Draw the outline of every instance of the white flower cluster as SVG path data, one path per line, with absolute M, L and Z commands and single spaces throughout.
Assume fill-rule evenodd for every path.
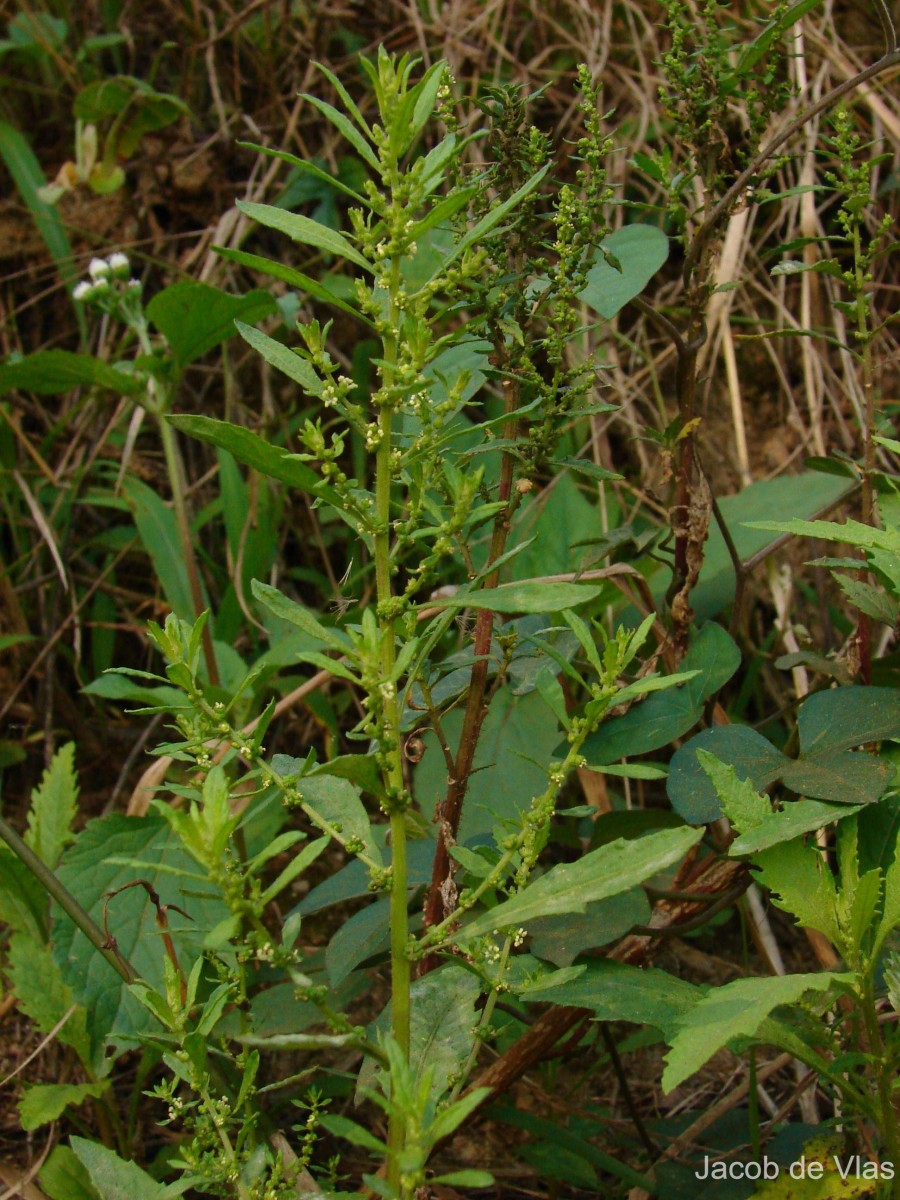
M 73 297 L 77 302 L 98 304 L 102 307 L 108 307 L 111 300 L 115 301 L 121 296 L 135 298 L 140 296 L 142 285 L 139 280 L 131 277 L 131 266 L 128 258 L 123 252 L 115 252 L 107 259 L 96 257 L 92 258 L 88 266 L 89 278 L 78 283 L 73 290 Z

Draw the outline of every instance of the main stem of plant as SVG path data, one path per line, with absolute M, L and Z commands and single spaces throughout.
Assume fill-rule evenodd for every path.
M 404 1058 L 408 1060 L 410 1044 L 410 999 L 411 967 L 408 950 L 407 854 L 405 816 L 401 798 L 404 790 L 400 742 L 400 716 L 396 685 L 385 688 L 383 718 L 389 757 L 385 780 L 389 803 L 392 860 L 390 918 L 392 1035 Z M 396 638 L 393 618 L 386 609 L 393 597 L 390 556 L 390 505 L 392 478 L 392 399 L 388 394 L 379 414 L 380 437 L 376 459 L 374 549 L 377 599 L 379 611 L 381 681 L 386 686 L 392 678 L 396 656 Z M 390 323 L 391 333 L 384 338 L 384 390 L 388 391 L 392 385 L 397 353 L 397 329 L 400 316 L 393 302 L 401 286 L 398 265 L 393 265 Z M 391 1113 L 389 1135 L 388 1183 L 399 1192 L 400 1180 L 400 1158 L 404 1143 L 405 1127 L 402 1116 L 395 1107 Z

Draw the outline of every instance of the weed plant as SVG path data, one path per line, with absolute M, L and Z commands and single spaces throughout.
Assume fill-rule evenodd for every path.
M 3 155 L 71 294 L 78 349 L 24 346 L 0 367 L 9 450 L 30 456 L 6 472 L 8 655 L 29 650 L 26 597 L 40 562 L 15 531 L 26 513 L 52 562 L 52 615 L 71 594 L 74 630 L 92 612 L 91 663 L 55 629 L 5 705 L 21 721 L 32 674 L 54 699 L 54 663 L 97 704 L 136 703 L 153 755 L 125 814 L 80 816 L 75 742 L 55 748 L 54 701 L 46 709 L 47 768 L 21 820 L 0 818 L 5 978 L 22 1014 L 59 1044 L 64 1072 L 24 1087 L 16 1115 L 23 1131 L 67 1126 L 38 1173 L 48 1197 L 195 1194 L 262 1198 L 367 1193 L 412 1200 L 437 1187 L 498 1190 L 484 1158 L 462 1168 L 444 1148 L 482 1112 L 534 1136 L 520 1151 L 549 1189 L 667 1195 L 691 1180 L 687 1137 L 640 1111 L 628 1065 L 643 1044 L 666 1047 L 662 1092 L 676 1098 L 719 1049 L 748 1058 L 750 1102 L 726 1152 L 792 1161 L 776 1138 L 800 1099 L 804 1158 L 881 1195 L 900 1195 L 900 1138 L 896 1120 L 898 867 L 894 747 L 900 712 L 891 647 L 899 598 L 896 444 L 882 393 L 892 334 L 888 294 L 876 285 L 892 250 L 883 157 L 856 133 L 850 103 L 899 60 L 889 13 L 880 10 L 887 50 L 813 99 L 794 95 L 812 5 L 800 0 L 748 27 L 717 6 L 665 5 L 657 130 L 621 155 L 633 114 L 600 95 L 598 47 L 577 71 L 562 143 L 532 123 L 559 102 L 557 73 L 571 66 L 583 15 L 567 9 L 557 64 L 539 91 L 383 51 L 322 70 L 301 111 L 315 114 L 326 156 L 250 146 L 267 179 L 219 227 L 218 260 L 163 288 L 130 280 L 135 255 L 94 256 L 81 284 L 69 261 L 67 207 L 85 188 L 105 197 L 127 190 L 137 151 L 203 90 L 163 54 L 143 73 L 114 36 L 115 74 L 98 81 L 93 45 L 69 72 L 77 120 L 112 118 L 98 175 L 83 124 L 72 193 L 47 192 L 15 111 L 0 129 Z M 851 404 L 808 402 L 809 430 L 783 382 L 800 449 L 844 438 L 839 454 L 725 497 L 711 424 L 718 354 L 724 359 L 739 476 L 751 478 L 737 357 L 765 353 L 783 375 L 785 334 L 821 339 L 828 370 L 842 371 Z M 568 1048 L 615 1077 L 635 1140 L 620 1136 L 590 1089 L 546 1132 L 513 1105 L 518 1079 Z M 816 647 L 787 611 L 785 575 L 761 598 L 752 571 L 791 535 L 845 544 L 863 557 L 816 559 L 828 623 L 844 630 L 845 645 Z M 662 969 L 665 947 L 716 928 L 732 914 L 758 949 L 735 982 L 696 981 Z M 53 55 L 66 63 L 77 21 L 18 15 L 3 54 L 39 78 Z M 150 562 L 162 597 L 147 627 L 152 656 L 124 665 L 103 626 L 139 626 L 140 589 L 121 585 L 138 547 Z M 210 38 L 275 65 L 274 5 Z M 734 298 L 742 268 L 733 249 L 758 226 L 775 268 L 757 299 Z M 104 435 L 61 490 L 65 431 L 95 422 Z M 194 404 L 212 350 L 224 366 L 224 405 Z M 792 208 L 822 192 L 821 228 L 787 233 Z M 783 954 L 760 894 L 797 921 Z M 828 111 L 818 167 L 792 153 Z M 81 512 L 120 514 L 80 550 Z M 269 280 L 268 288 L 212 287 L 210 270 Z M 640 12 L 608 9 L 641 56 Z M 40 397 L 81 395 L 54 427 Z M 786 656 L 758 628 L 772 603 Z M 780 1089 L 768 1124 L 760 1116 L 761 1080 Z M 816 519 L 856 497 L 860 520 Z M 235 381 L 262 397 L 248 425 Z M 202 461 L 216 463 L 220 494 L 195 478 Z M 66 556 L 68 543 L 97 574 L 88 585 Z M 655 405 L 629 395 L 637 377 L 657 392 Z M 722 1104 L 691 1126 L 698 1141 Z M 211 107 L 228 128 L 217 81 Z M 100 465 L 108 441 L 124 461 Z M 15 396 L 34 397 L 23 424 Z

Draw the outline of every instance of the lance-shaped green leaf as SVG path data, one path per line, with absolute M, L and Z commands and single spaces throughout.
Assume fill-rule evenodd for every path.
M 0 367 L 0 394 L 16 389 L 21 389 L 44 395 L 60 394 L 81 386 L 98 386 L 122 395 L 134 396 L 143 393 L 146 385 L 143 377 L 129 374 L 91 356 L 56 349 L 36 352 L 16 362 L 9 362 Z
M 258 330 L 240 321 L 235 321 L 237 330 L 247 343 L 253 347 L 270 364 L 296 382 L 308 395 L 319 397 L 323 389 L 322 381 L 311 364 L 293 350 Z
M 335 294 L 323 284 L 300 271 L 287 265 L 262 256 L 224 247 L 214 246 L 216 253 L 227 260 L 277 279 L 323 303 L 336 307 L 371 327 L 371 320 Z
M 319 622 L 310 610 L 292 600 L 279 590 L 258 580 L 254 580 L 251 585 L 254 596 L 274 615 L 294 625 L 332 649 L 346 654 L 352 648 L 352 644 L 347 636 L 334 628 L 328 627 Z
M 505 613 L 545 613 L 561 611 L 595 599 L 601 594 L 602 588 L 592 585 L 575 583 L 530 581 L 491 589 L 461 593 L 454 596 L 431 599 L 422 605 L 428 608 L 442 607 L 486 609 L 491 611 Z
M 584 912 L 588 904 L 626 891 L 660 871 L 680 861 L 702 836 L 703 830 L 684 828 L 663 830 L 632 841 L 619 839 L 590 853 L 573 863 L 556 866 L 522 891 L 464 926 L 460 935 L 468 938 L 511 926 L 525 926 L 540 918 L 571 912 Z
M 344 259 L 372 273 L 373 268 L 342 234 L 300 214 L 292 213 L 278 207 L 251 202 L 237 201 L 237 207 L 242 213 L 260 224 L 285 234 L 294 240 Z
M 341 502 L 336 492 L 321 481 L 318 475 L 296 455 L 282 447 L 272 444 L 250 430 L 238 425 L 208 417 L 188 415 L 177 415 L 166 418 L 179 431 L 212 445 L 225 449 L 239 461 L 267 476 L 337 505 Z
M 552 164 L 547 164 L 505 201 L 494 207 L 461 238 L 447 257 L 442 260 L 438 269 L 442 271 L 446 269 L 471 247 L 480 241 L 507 216 L 526 197 L 540 184 Z

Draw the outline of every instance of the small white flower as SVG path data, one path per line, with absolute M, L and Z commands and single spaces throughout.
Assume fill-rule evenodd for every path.
M 125 285 L 125 292 L 129 294 L 139 295 L 142 290 L 142 283 L 139 279 L 131 278 Z
M 80 302 L 85 302 L 90 299 L 93 294 L 93 284 L 89 281 L 83 280 L 74 287 L 72 294 L 74 300 Z
M 114 274 L 123 278 L 127 278 L 130 273 L 130 263 L 128 258 L 123 252 L 115 252 L 110 257 L 108 261 L 109 268 Z
M 88 266 L 88 271 L 91 277 L 94 281 L 98 281 L 107 279 L 110 273 L 110 264 L 103 258 L 93 257 Z

